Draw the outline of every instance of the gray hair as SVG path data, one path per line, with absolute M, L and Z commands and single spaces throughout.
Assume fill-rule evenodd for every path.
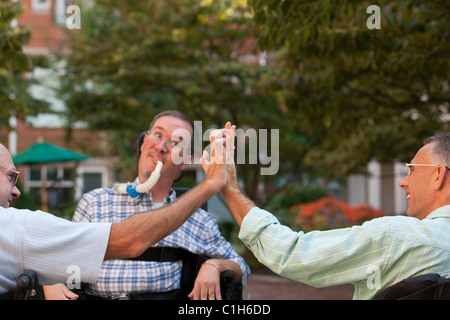
M 439 133 L 431 137 L 427 138 L 424 142 L 425 145 L 432 143 L 434 144 L 431 151 L 431 155 L 433 160 L 437 162 L 436 164 L 450 166 L 450 133 L 446 132 L 444 133 Z

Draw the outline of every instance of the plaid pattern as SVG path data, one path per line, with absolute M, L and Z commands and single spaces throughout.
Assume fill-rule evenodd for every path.
M 152 262 L 121 260 L 110 260 L 104 262 L 96 283 L 87 286 L 87 292 L 94 295 L 103 296 L 117 296 L 124 293 L 162 292 L 179 288 L 182 264 L 181 262 Z M 238 264 L 242 271 L 242 284 L 246 283 L 250 270 L 243 258 L 239 256 L 231 244 L 226 241 L 220 234 L 216 219 L 200 208 L 176 231 L 155 245 L 160 246 L 181 247 L 194 253 L 211 257 L 231 260 Z M 136 213 L 156 209 L 150 193 L 133 198 L 126 194 L 120 194 L 111 189 L 96 189 L 84 195 L 79 203 L 73 219 L 76 222 L 118 222 Z M 168 204 L 177 198 L 173 190 L 168 198 L 167 196 L 164 204 Z

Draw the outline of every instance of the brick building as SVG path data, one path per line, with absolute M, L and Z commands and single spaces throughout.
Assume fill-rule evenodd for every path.
M 114 173 L 118 160 L 111 156 L 109 148 L 109 138 L 107 132 L 93 132 L 80 128 L 70 130 L 70 138 L 61 118 L 53 114 L 43 114 L 36 117 L 27 117 L 23 119 L 10 118 L 11 130 L 0 128 L 0 142 L 8 147 L 13 156 L 25 150 L 32 145 L 39 142 L 45 142 L 86 155 L 88 159 L 78 163 L 74 162 L 66 162 L 17 166 L 21 173 L 20 181 L 24 191 L 38 204 L 42 203 L 41 190 L 44 185 L 47 189 L 47 201 L 49 211 L 64 214 L 66 209 L 72 207 L 84 192 L 101 187 L 110 187 L 115 181 Z M 25 10 L 16 23 L 29 27 L 31 32 L 30 41 L 23 46 L 24 52 L 29 56 L 50 54 L 54 50 L 64 50 L 64 38 L 66 34 L 66 10 L 72 1 L 62 0 L 19 0 Z M 61 110 L 63 104 L 48 89 L 38 86 L 33 86 L 32 93 L 36 98 L 45 99 L 54 110 Z M 36 68 L 29 77 L 38 77 L 47 81 L 54 81 L 50 70 Z M 45 182 L 42 181 L 42 174 L 45 174 Z
M 19 24 L 29 26 L 31 33 L 30 42 L 24 45 L 24 51 L 28 54 L 45 54 L 52 50 L 62 49 L 65 33 L 62 27 L 65 26 L 66 10 L 69 1 L 63 0 L 18 0 L 24 8 L 24 12 L 18 20 Z

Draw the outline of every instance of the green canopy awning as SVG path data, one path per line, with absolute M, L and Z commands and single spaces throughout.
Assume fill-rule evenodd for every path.
M 40 142 L 42 143 L 37 143 L 31 146 L 27 149 L 13 157 L 13 161 L 15 165 L 27 164 L 50 163 L 54 162 L 77 161 L 81 161 L 87 159 L 88 157 L 84 155 L 77 153 L 67 149 L 60 148 L 48 143 Z

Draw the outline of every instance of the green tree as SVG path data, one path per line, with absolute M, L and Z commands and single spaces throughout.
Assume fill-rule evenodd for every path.
M 388 0 L 384 1 L 359 1 L 343 0 L 306 1 L 249 0 L 255 15 L 254 19 L 259 28 L 259 43 L 262 48 L 279 54 L 278 59 L 282 71 L 273 75 L 272 87 L 278 93 L 281 103 L 286 106 L 284 116 L 307 133 L 307 140 L 315 146 L 306 151 L 305 162 L 321 170 L 330 178 L 344 176 L 349 173 L 362 171 L 367 162 L 374 158 L 380 161 L 391 161 L 396 158 L 408 162 L 422 143 L 422 139 L 439 131 L 449 131 L 450 88 L 448 80 L 450 76 L 450 43 L 449 39 L 450 21 L 450 3 L 445 1 Z M 366 12 L 369 5 L 375 5 L 381 9 L 381 29 L 369 29 L 366 23 L 371 14 Z
M 194 120 L 202 120 L 203 131 L 212 126 L 222 127 L 226 121 L 231 121 L 239 127 L 259 129 L 279 129 L 284 125 L 277 115 L 281 112 L 276 98 L 267 92 L 267 80 L 264 76 L 271 67 L 248 62 L 248 58 L 257 52 L 253 47 L 255 37 L 251 14 L 245 1 L 228 0 L 214 1 L 199 0 L 129 1 L 97 0 L 88 8 L 81 5 L 82 27 L 81 32 L 68 31 L 68 45 L 71 51 L 62 57 L 67 63 L 67 71 L 62 80 L 62 96 L 68 107 L 66 116 L 69 123 L 84 121 L 91 129 L 107 129 L 114 135 L 122 158 L 129 157 L 128 167 L 133 168 L 135 163 L 130 157 L 133 153 L 138 132 L 146 130 L 155 113 L 168 109 L 177 109 L 186 113 Z M 238 166 L 248 194 L 258 200 L 257 189 L 259 182 L 273 181 L 274 176 L 260 176 L 260 164 Z
M 26 27 L 18 25 L 12 21 L 16 19 L 22 14 L 23 9 L 19 2 L 14 2 L 11 0 L 4 0 L 0 2 L 0 126 L 4 127 L 9 125 L 8 119 L 12 115 L 16 116 L 35 115 L 39 112 L 47 110 L 47 104 L 32 97 L 28 91 L 29 87 L 34 81 L 25 77 L 25 73 L 32 71 L 33 65 L 30 60 L 24 53 L 22 49 L 22 44 L 29 40 L 30 32 Z

